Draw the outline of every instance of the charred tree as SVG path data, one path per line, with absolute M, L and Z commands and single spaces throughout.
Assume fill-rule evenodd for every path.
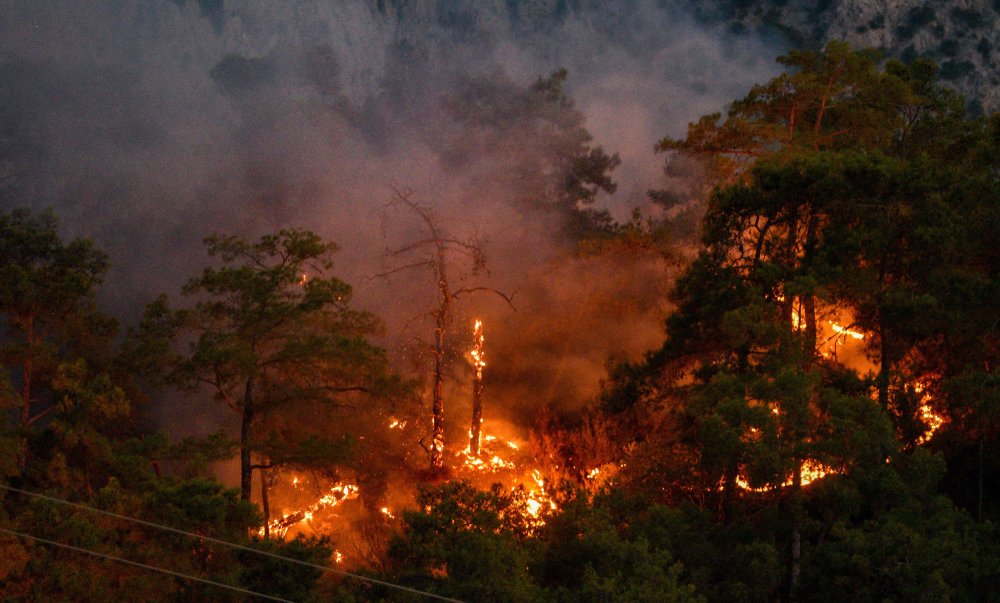
M 445 437 L 443 384 L 446 361 L 446 336 L 450 323 L 453 304 L 464 295 L 479 292 L 491 292 L 511 304 L 511 296 L 492 288 L 480 286 L 454 288 L 450 279 L 450 269 L 455 259 L 463 259 L 469 263 L 468 272 L 475 276 L 485 269 L 484 241 L 476 238 L 460 239 L 448 235 L 442 228 L 432 208 L 415 202 L 411 191 L 393 190 L 394 196 L 383 208 L 384 213 L 396 208 L 407 209 L 419 219 L 425 237 L 386 252 L 386 258 L 394 264 L 376 276 L 386 279 L 395 274 L 413 269 L 427 270 L 435 277 L 437 292 L 436 304 L 429 314 L 433 320 L 434 326 L 432 396 L 432 429 L 430 446 L 424 446 L 429 454 L 431 471 L 438 472 L 444 468 Z

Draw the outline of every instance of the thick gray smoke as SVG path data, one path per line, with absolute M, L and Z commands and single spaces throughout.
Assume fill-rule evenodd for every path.
M 529 161 L 538 150 L 527 141 L 500 133 L 487 140 L 471 139 L 446 105 L 471 77 L 524 87 L 562 67 L 570 72 L 566 87 L 598 144 L 622 157 L 616 194 L 599 196 L 597 203 L 619 218 L 646 204 L 645 191 L 660 185 L 661 160 L 651 150 L 660 136 L 681 134 L 689 121 L 714 110 L 774 73 L 777 49 L 764 41 L 698 26 L 668 2 L 334 1 L 117 0 L 104 2 L 0 0 L 0 166 L 9 166 L 17 180 L 3 191 L 3 204 L 56 208 L 68 236 L 89 236 L 110 253 L 114 266 L 102 293 L 105 306 L 128 323 L 158 291 L 175 295 L 181 283 L 205 265 L 201 238 L 214 231 L 254 236 L 283 227 L 309 227 L 342 245 L 338 274 L 357 287 L 357 303 L 386 318 L 391 348 L 404 350 L 404 325 L 433 302 L 433 285 L 425 273 L 386 282 L 374 279 L 383 249 L 415 235 L 413 221 L 403 214 L 390 215 L 385 238 L 379 208 L 391 198 L 391 186 L 409 189 L 457 236 L 478 236 L 488 240 L 489 285 L 515 294 L 516 314 L 495 300 L 461 310 L 488 316 L 499 387 L 505 383 L 515 416 L 524 416 L 541 403 L 578 405 L 594 392 L 608 355 L 634 355 L 656 342 L 663 308 L 645 303 L 663 290 L 650 264 L 575 259 L 559 242 L 555 217 L 515 203 L 517 179 L 504 174 L 514 160 Z

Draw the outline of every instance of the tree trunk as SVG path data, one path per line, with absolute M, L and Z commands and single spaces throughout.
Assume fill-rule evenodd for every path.
M 811 362 L 816 353 L 817 331 L 816 303 L 814 294 L 810 291 L 805 293 L 802 297 L 803 310 L 805 327 L 805 351 L 807 362 Z M 817 242 L 818 218 L 814 210 L 809 217 L 801 265 L 803 271 L 807 273 L 810 271 Z
M 433 417 L 431 455 L 431 470 L 435 472 L 441 471 L 444 466 L 445 431 L 444 424 L 443 379 L 445 346 L 444 339 L 452 297 L 446 273 L 446 248 L 435 227 L 428 221 L 435 242 L 437 255 L 436 262 L 436 268 L 440 298 L 439 306 L 435 316 L 436 321 L 435 338 L 435 359 L 434 382 L 432 412 Z
M 480 447 L 481 427 L 483 412 L 483 398 L 484 388 L 481 371 L 477 371 L 476 377 L 473 382 L 473 397 L 472 416 L 470 428 L 470 442 L 469 447 L 470 453 L 474 456 L 478 456 Z
M 20 425 L 23 431 L 29 426 L 31 417 L 31 402 L 33 371 L 34 349 L 34 340 L 33 317 L 28 316 L 25 322 L 25 329 L 27 353 L 22 365 L 21 412 L 21 421 Z M 25 432 L 20 439 L 19 467 L 22 471 L 27 467 L 28 459 L 28 440 Z
M 435 360 L 432 409 L 432 436 L 430 462 L 432 470 L 437 471 L 442 469 L 444 465 L 444 416 L 443 393 L 444 347 L 444 333 L 445 309 L 444 304 L 437 314 L 437 321 L 435 333 Z
M 984 438 L 980 427 L 980 433 L 978 439 L 978 486 L 977 509 L 977 521 L 982 523 L 983 517 L 983 479 L 984 475 L 983 471 L 984 457 Z
M 789 602 L 797 601 L 797 587 L 801 570 L 800 566 L 801 552 L 801 529 L 799 523 L 799 502 L 801 491 L 801 482 L 802 462 L 798 460 L 795 464 L 795 472 L 793 476 L 790 510 L 790 546 L 789 569 Z
M 241 494 L 241 500 L 250 500 L 252 485 L 252 464 L 250 443 L 251 429 L 254 414 L 253 399 L 253 376 L 247 378 L 244 399 L 241 429 L 240 450 Z
M 483 328 L 482 321 L 476 320 L 473 334 L 474 342 L 474 347 L 471 353 L 473 358 L 475 373 L 473 384 L 472 418 L 469 432 L 470 436 L 469 451 L 474 456 L 478 456 L 480 452 L 481 426 L 483 418 L 483 397 L 484 393 L 483 372 L 485 365 L 485 357 Z
M 882 409 L 887 410 L 889 407 L 889 389 L 891 364 L 890 360 L 888 336 L 884 319 L 880 315 L 879 322 L 880 356 L 880 369 L 878 377 L 878 400 Z
M 262 510 L 264 517 L 264 538 L 270 538 L 270 529 L 269 525 L 270 521 L 269 496 L 268 497 L 269 483 L 269 479 L 267 473 L 268 469 L 262 466 L 260 470 L 261 494 Z
M 803 295 L 802 299 L 805 328 L 805 332 L 804 351 L 808 362 L 814 357 L 817 351 L 817 324 L 815 298 L 811 293 Z

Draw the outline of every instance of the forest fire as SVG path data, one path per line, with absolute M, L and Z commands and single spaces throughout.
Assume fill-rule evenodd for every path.
M 865 333 L 855 328 L 853 319 L 848 312 L 841 310 L 837 315 L 837 320 L 825 320 L 830 333 L 821 333 L 822 339 L 819 339 L 818 351 L 824 358 L 836 358 L 839 351 L 852 342 L 864 342 L 867 338 Z M 925 425 L 925 432 L 915 441 L 919 445 L 929 441 L 946 420 L 934 410 L 930 404 L 930 398 L 923 383 L 918 382 L 913 384 L 913 391 L 922 397 L 918 408 L 919 420 Z M 875 365 L 866 357 L 862 354 L 857 354 L 852 362 L 852 366 L 862 373 L 877 370 Z M 792 314 L 792 325 L 797 330 L 803 329 L 804 325 L 797 310 L 793 309 Z M 848 325 L 843 327 L 841 322 Z M 824 313 L 821 309 L 817 313 Z
M 473 332 L 473 347 L 469 353 L 475 373 L 473 384 L 473 409 L 472 422 L 468 432 L 468 443 L 463 450 L 455 452 L 451 470 L 458 475 L 466 474 L 480 482 L 487 475 L 491 481 L 501 476 L 509 476 L 508 482 L 510 491 L 523 490 L 525 498 L 525 512 L 530 516 L 532 524 L 536 526 L 543 524 L 542 515 L 549 510 L 556 510 L 556 505 L 546 487 L 545 479 L 538 468 L 529 468 L 519 479 L 512 476 L 518 469 L 518 464 L 503 455 L 519 452 L 521 447 L 511 440 L 482 432 L 483 416 L 483 371 L 486 366 L 484 343 L 483 324 L 481 320 L 475 320 Z M 260 535 L 267 533 L 283 538 L 290 527 L 313 518 L 313 514 L 336 506 L 345 501 L 358 497 L 360 493 L 358 485 L 341 483 L 332 487 L 328 493 L 307 507 L 285 515 L 269 523 L 267 532 L 261 527 Z M 388 430 L 405 430 L 408 422 L 391 416 L 387 425 Z M 390 520 L 397 516 L 384 505 L 379 511 L 383 517 Z M 595 468 L 588 476 L 592 479 L 600 472 Z M 296 476 L 292 481 L 293 487 L 297 487 L 299 481 Z
M 954 3 L 794 2 L 766 14 L 725 1 L 686 16 L 676 2 L 467 2 L 443 13 L 435 0 L 377 3 L 362 10 L 342 2 L 242 3 L 133 0 L 122 10 L 88 10 L 89 3 L 13 2 L 0 23 L 7 49 L 0 51 L 0 195 L 0 401 L 0 578 L 5 600 L 548 601 L 971 601 L 995 591 L 1000 575 L 1000 326 L 999 320 L 1000 97 L 960 98 L 961 90 L 1000 78 L 996 1 Z M 850 43 L 886 42 L 862 51 L 832 38 L 854 32 Z M 771 68 L 759 59 L 779 47 L 789 49 Z M 69 210 L 61 224 L 50 204 Z

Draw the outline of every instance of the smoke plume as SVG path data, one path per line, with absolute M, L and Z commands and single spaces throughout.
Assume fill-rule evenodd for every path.
M 356 287 L 356 302 L 387 321 L 386 344 L 401 363 L 418 348 L 422 322 L 412 322 L 434 303 L 434 284 L 424 272 L 376 280 L 385 250 L 420 235 L 410 215 L 381 211 L 395 188 L 411 190 L 453 236 L 486 240 L 487 270 L 477 280 L 514 295 L 515 312 L 497 299 L 471 298 L 461 308 L 453 340 L 461 348 L 464 320 L 475 315 L 486 318 L 491 365 L 487 373 L 489 399 L 512 420 L 526 423 L 539 406 L 578 408 L 594 395 L 608 356 L 635 356 L 658 341 L 668 274 L 654 258 L 580 258 L 560 235 L 559 215 L 526 207 L 516 166 L 545 163 L 540 139 L 525 139 L 517 124 L 486 130 L 457 120 L 455 108 L 472 82 L 521 90 L 563 67 L 569 72 L 566 89 L 598 146 L 621 157 L 615 194 L 599 194 L 596 205 L 623 219 L 636 207 L 648 209 L 645 191 L 661 185 L 661 159 L 652 153 L 656 139 L 683 133 L 686 124 L 774 74 L 778 50 L 762 40 L 695 24 L 671 2 L 487 2 L 435 0 L 405 2 L 124 0 L 101 2 L 3 0 L 0 23 L 0 164 L 17 176 L 3 192 L 3 206 L 55 207 L 67 236 L 90 236 L 111 255 L 114 266 L 102 291 L 103 306 L 127 323 L 160 291 L 175 295 L 182 283 L 206 264 L 201 239 L 215 230 L 252 237 L 284 227 L 309 228 L 341 244 L 337 274 Z M 174 426 L 182 404 L 174 400 L 157 411 L 163 423 Z

